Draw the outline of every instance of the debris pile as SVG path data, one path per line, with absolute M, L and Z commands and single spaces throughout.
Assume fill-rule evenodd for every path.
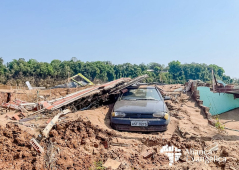
M 161 93 L 165 96 L 170 96 L 171 100 L 165 101 L 171 115 L 171 121 L 166 132 L 143 133 L 121 132 L 111 129 L 109 115 L 112 110 L 112 105 L 105 101 L 114 102 L 122 89 L 145 78 L 146 77 L 142 76 L 135 79 L 120 79 L 101 85 L 86 87 L 79 89 L 53 89 L 51 92 L 46 90 L 44 95 L 38 94 L 38 101 L 33 102 L 36 106 L 31 105 L 30 101 L 23 98 L 16 100 L 12 99 L 4 104 L 9 106 L 15 104 L 16 108 L 0 116 L 0 169 L 92 169 L 115 169 L 119 170 L 138 169 L 199 169 L 212 170 L 219 169 L 224 170 L 239 169 L 239 137 L 237 131 L 230 131 L 226 130 L 219 132 L 217 128 L 209 122 L 207 110 L 203 108 L 198 96 L 197 92 L 193 90 L 193 82 L 190 86 L 185 86 L 179 84 L 173 85 L 158 85 Z M 35 139 L 38 144 L 43 148 L 42 152 L 38 153 L 32 146 L 31 139 Z M 27 94 L 17 94 L 18 98 L 22 96 L 26 97 L 31 95 Z M 65 109 L 70 109 L 71 113 L 63 114 Z M 205 163 L 206 157 L 214 159 Z M 54 99 L 49 97 L 54 95 Z M 5 115 L 9 115 L 7 119 Z M 40 101 L 40 96 L 43 96 Z M 18 115 L 19 119 L 15 117 Z

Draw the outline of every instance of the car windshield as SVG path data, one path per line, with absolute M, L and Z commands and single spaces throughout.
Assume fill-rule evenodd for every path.
M 129 90 L 125 93 L 123 95 L 121 98 L 123 100 L 161 100 L 161 99 L 157 91 L 155 90 L 157 89 L 149 88 L 142 89 L 138 88 L 140 89 L 127 89 Z

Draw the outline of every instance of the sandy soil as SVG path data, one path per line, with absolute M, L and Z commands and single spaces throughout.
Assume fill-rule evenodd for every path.
M 239 108 L 237 109 L 235 109 L 219 115 L 219 120 L 224 124 L 226 128 L 234 129 L 239 131 Z
M 66 96 L 68 94 L 73 93 L 77 91 L 82 90 L 86 88 L 88 88 L 91 86 L 83 86 L 85 87 L 69 88 L 58 88 L 52 89 L 38 90 L 34 89 L 30 90 L 16 89 L 12 90 L 4 89 L 0 89 L 0 92 L 11 93 L 15 94 L 13 95 L 14 97 L 10 100 L 18 99 L 29 102 L 34 102 L 48 100 L 52 100 L 57 98 Z M 38 93 L 38 100 L 37 97 L 37 91 Z
M 40 144 L 46 152 L 42 154 L 37 153 L 28 142 L 32 137 L 36 137 L 43 128 L 51 115 L 45 117 L 41 117 L 18 125 L 13 124 L 2 115 L 0 117 L 0 163 L 0 169 L 97 169 L 96 163 L 105 163 L 108 159 L 112 159 L 122 163 L 117 169 L 143 169 L 197 169 L 210 170 L 223 169 L 230 170 L 239 169 L 239 132 L 230 130 L 220 132 L 213 126 L 209 124 L 204 113 L 192 98 L 190 93 L 182 93 L 178 95 L 173 94 L 175 89 L 184 87 L 180 85 L 164 85 L 159 88 L 163 88 L 166 95 L 170 95 L 172 99 L 166 102 L 171 114 L 171 120 L 167 131 L 154 133 L 119 132 L 112 129 L 109 124 L 109 115 L 113 105 L 104 106 L 96 109 L 80 111 L 68 114 L 60 119 L 60 120 L 50 133 L 50 137 L 41 141 Z M 186 150 L 194 149 L 195 150 L 202 150 L 216 143 L 219 149 L 211 154 L 214 156 L 226 158 L 226 162 L 215 162 L 205 163 L 201 161 L 188 162 Z M 159 151 L 164 145 L 174 146 L 182 150 L 182 154 L 179 160 L 171 166 L 169 166 L 169 157 Z M 237 128 L 236 122 L 238 121 L 237 114 L 239 110 L 234 110 L 227 113 L 220 115 L 220 120 L 228 127 L 233 128 Z M 148 157 L 144 159 L 145 152 L 154 152 Z M 193 155 L 194 158 L 201 155 Z
M 74 120 L 78 118 L 81 118 L 86 121 L 90 121 L 93 125 L 105 130 L 111 130 L 115 132 L 116 134 L 124 137 L 141 138 L 159 136 L 162 138 L 171 138 L 175 131 L 177 127 L 178 122 L 177 121 L 173 116 L 167 131 L 163 132 L 146 133 L 134 132 L 120 132 L 111 128 L 110 123 L 110 118 L 109 116 L 112 110 L 113 106 L 113 104 L 111 105 L 102 107 L 97 109 L 91 110 L 86 110 L 68 114 L 69 118 L 66 119 L 62 121 L 65 121 Z

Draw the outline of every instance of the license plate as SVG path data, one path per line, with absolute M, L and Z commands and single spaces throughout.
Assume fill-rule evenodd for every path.
M 131 126 L 148 126 L 148 122 L 146 121 L 131 121 Z

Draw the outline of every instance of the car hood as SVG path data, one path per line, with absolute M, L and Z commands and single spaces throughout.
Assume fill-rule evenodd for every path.
M 164 101 L 145 100 L 120 100 L 115 103 L 114 110 L 115 111 L 127 113 L 154 113 L 158 112 L 167 111 L 167 108 L 164 102 Z

